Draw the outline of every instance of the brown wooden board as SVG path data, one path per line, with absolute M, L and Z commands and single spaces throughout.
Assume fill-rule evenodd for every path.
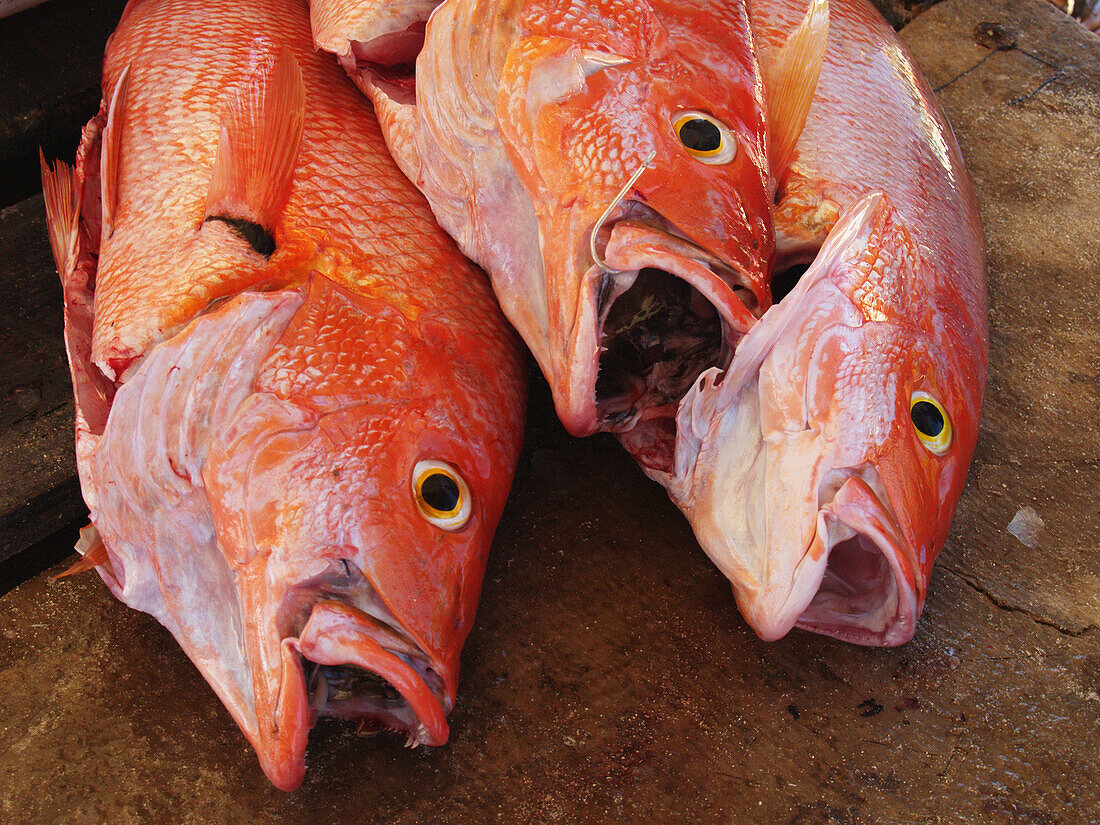
M 497 537 L 477 623 L 464 654 L 464 673 L 448 746 L 408 751 L 397 737 L 358 738 L 348 726 L 324 723 L 311 738 L 306 782 L 294 795 L 273 790 L 226 712 L 163 627 L 113 600 L 95 575 L 59 581 L 36 575 L 0 599 L 0 823 L 456 823 L 570 823 L 641 822 L 941 825 L 945 823 L 1092 825 L 1100 821 L 1100 387 L 1100 233 L 1100 42 L 1044 0 L 945 0 L 917 16 L 902 32 L 952 119 L 976 185 L 989 238 L 992 368 L 980 439 L 970 478 L 913 642 L 892 651 L 860 648 L 798 632 L 775 644 L 761 643 L 738 617 L 727 583 L 703 556 L 679 513 L 608 437 L 572 440 L 557 425 L 545 386 L 537 384 L 519 476 Z M 1046 524 L 1034 548 L 1006 532 L 1012 517 L 1029 505 Z
M 121 13 L 126 0 L 55 0 L 0 21 L 0 207 L 8 206 L 39 191 L 37 152 L 41 145 L 49 157 L 63 157 L 72 162 L 82 126 L 96 113 L 100 102 L 99 80 L 104 46 Z
M 4 284 L 5 296 L 0 313 L 0 352 L 4 353 L 4 368 L 0 375 L 0 561 L 28 548 L 86 511 L 79 494 L 74 457 L 73 398 L 62 336 L 61 290 L 44 225 L 44 210 L 41 195 L 0 211 L 0 284 Z

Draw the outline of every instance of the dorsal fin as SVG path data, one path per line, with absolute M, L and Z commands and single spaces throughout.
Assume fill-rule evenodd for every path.
M 62 161 L 57 161 L 51 171 L 40 148 L 40 164 L 49 240 L 59 274 L 64 278 L 76 254 L 79 213 L 78 203 L 79 195 L 75 181 L 74 170 Z
M 248 85 L 237 94 L 224 117 L 206 201 L 206 219 L 233 219 L 256 224 L 270 234 L 288 196 L 303 127 L 305 94 L 300 67 L 292 51 L 284 46 L 280 50 L 272 66 L 254 75 Z
M 792 160 L 794 149 L 805 125 L 818 83 L 825 53 L 829 24 L 828 0 L 811 0 L 808 9 L 800 24 L 793 30 L 782 47 L 766 50 L 760 57 L 765 84 L 769 117 L 769 148 L 772 176 L 778 183 L 786 173 Z
M 113 231 L 117 198 L 117 181 L 121 143 L 122 126 L 132 66 L 128 64 L 117 81 L 110 101 L 106 123 L 103 133 L 101 163 L 102 221 L 104 235 L 109 237 Z

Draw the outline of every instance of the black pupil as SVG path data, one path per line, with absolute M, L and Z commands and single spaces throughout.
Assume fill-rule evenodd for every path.
M 918 401 L 911 407 L 911 418 L 916 428 L 923 434 L 929 437 L 938 437 L 944 429 L 945 422 L 941 411 L 933 404 L 926 401 Z
M 455 509 L 460 499 L 460 491 L 456 481 L 444 473 L 433 473 L 424 480 L 421 489 L 421 496 L 425 503 L 437 511 L 449 513 Z
M 712 152 L 721 148 L 722 138 L 721 130 L 713 123 L 701 118 L 693 118 L 683 123 L 679 131 L 679 137 L 685 147 L 693 151 L 702 152 Z

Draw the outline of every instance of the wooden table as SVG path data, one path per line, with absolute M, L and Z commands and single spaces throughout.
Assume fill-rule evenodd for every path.
M 59 581 L 28 572 L 66 554 L 82 506 L 73 479 L 71 407 L 60 339 L 60 295 L 45 239 L 33 149 L 71 158 L 81 123 L 96 110 L 99 53 L 123 3 L 58 0 L 0 23 L 0 179 L 7 208 L 0 215 L 0 272 L 9 288 L 0 315 L 0 343 L 9 360 L 0 381 L 0 561 L 6 592 L 0 607 L 0 823 L 480 823 L 489 822 L 906 823 L 1096 823 L 1100 816 L 1100 256 L 1100 41 L 1043 0 L 944 0 L 901 30 L 953 121 L 979 193 L 989 241 L 992 361 L 978 453 L 914 641 L 896 650 L 865 649 L 798 632 L 773 645 L 760 642 L 738 617 L 726 582 L 700 552 L 682 516 L 609 438 L 571 439 L 556 423 L 545 385 L 536 381 L 521 470 L 491 558 L 478 622 L 464 653 L 464 676 L 447 747 L 406 751 L 396 737 L 358 738 L 348 726 L 324 723 L 313 733 L 305 784 L 290 796 L 271 788 L 229 716 L 163 627 L 116 602 L 94 575 Z M 1023 506 L 1032 506 L 1046 524 L 1037 547 L 1026 547 L 1005 529 Z

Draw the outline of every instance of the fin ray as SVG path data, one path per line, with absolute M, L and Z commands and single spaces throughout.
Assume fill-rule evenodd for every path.
M 304 123 L 304 89 L 300 66 L 289 48 L 283 46 L 270 68 L 253 76 L 248 86 L 237 94 L 223 121 L 206 202 L 206 218 L 237 218 L 257 224 L 270 233 L 288 195 Z
M 829 11 L 828 0 L 812 0 L 800 24 L 793 30 L 782 47 L 766 51 L 760 59 L 764 76 L 769 117 L 769 145 L 772 175 L 778 183 L 786 173 L 792 160 L 795 147 L 804 128 L 815 94 L 823 63 L 829 27 Z
M 65 570 L 53 577 L 53 581 L 59 579 L 87 571 L 99 566 L 105 566 L 113 578 L 114 573 L 106 546 L 102 540 L 93 524 L 89 524 L 80 530 L 80 538 L 75 547 L 77 551 L 81 553 L 81 557 Z
M 48 231 L 51 248 L 58 271 L 63 278 L 76 259 L 79 221 L 79 191 L 75 179 L 75 170 L 62 161 L 56 161 L 53 170 L 49 167 L 40 148 L 39 156 Z
M 101 172 L 102 202 L 102 226 L 106 237 L 113 233 L 117 201 L 118 189 L 117 179 L 120 159 L 122 125 L 131 73 L 131 66 L 129 63 L 120 76 L 112 93 L 102 140 Z

